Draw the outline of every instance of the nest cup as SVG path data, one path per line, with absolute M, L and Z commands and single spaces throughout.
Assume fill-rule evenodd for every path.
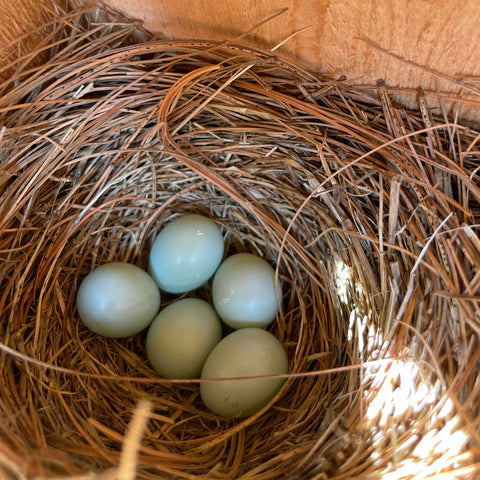
M 480 134 L 474 129 L 454 123 L 430 110 L 428 92 L 418 97 L 422 112 L 407 112 L 392 105 L 385 86 L 364 90 L 315 76 L 272 55 L 238 45 L 207 42 L 159 42 L 137 26 L 124 21 L 95 22 L 95 13 L 75 10 L 49 24 L 49 59 L 41 66 L 30 66 L 31 55 L 9 66 L 10 77 L 0 86 L 0 311 L 1 315 L 0 470 L 13 478 L 100 475 L 108 468 L 136 468 L 137 478 L 312 478 L 409 478 L 421 471 L 424 479 L 441 472 L 468 479 L 477 470 L 479 399 L 478 383 L 480 266 L 478 157 Z M 81 279 L 98 264 L 121 260 L 147 268 L 149 248 L 165 221 L 185 213 L 198 213 L 212 218 L 224 231 L 227 253 L 252 252 L 274 264 L 285 294 L 282 309 L 269 330 L 282 342 L 289 356 L 290 376 L 271 404 L 250 418 L 225 420 L 215 416 L 201 403 L 198 382 L 160 380 L 145 358 L 145 333 L 121 340 L 94 335 L 79 322 L 74 297 Z M 148 419 L 132 449 L 125 436 L 139 400 L 150 402 L 143 413 Z M 195 294 L 209 301 L 208 286 Z M 163 304 L 175 298 L 164 294 Z M 135 43 L 142 34 L 147 43 Z

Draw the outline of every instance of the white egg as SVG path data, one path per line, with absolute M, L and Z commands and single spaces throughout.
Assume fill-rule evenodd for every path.
M 227 335 L 212 351 L 206 361 L 201 374 L 201 378 L 206 379 L 243 377 L 269 375 L 278 375 L 288 373 L 288 361 L 286 353 L 282 345 L 277 338 L 267 331 L 257 328 L 244 328 Z M 257 379 L 233 380 L 210 382 L 201 382 L 200 387 L 201 397 L 207 407 L 215 413 L 224 417 L 240 417 L 254 414 L 269 403 L 284 383 L 284 379 L 264 378 Z
M 278 284 L 278 300 L 275 285 L 275 271 L 266 261 L 255 255 L 246 253 L 240 253 L 228 257 L 219 267 L 214 277 L 212 288 L 213 304 L 222 320 L 231 327 L 235 329 L 249 327 L 264 327 L 273 321 L 278 310 L 278 303 L 282 301 L 282 293 L 280 284 Z
M 150 254 L 149 271 L 161 289 L 171 293 L 183 293 L 199 287 L 207 281 L 215 272 L 223 257 L 224 247 L 223 236 L 215 223 L 206 217 L 198 215 L 186 215 L 175 219 L 166 225 L 154 241 Z
M 154 280 L 142 269 L 132 264 L 117 262 L 112 262 L 97 267 L 84 278 L 77 292 L 77 309 L 81 320 L 87 327 L 96 333 L 110 337 L 123 337 L 135 334 L 146 328 L 158 312 L 160 304 L 160 292 Z
M 163 377 L 172 378 L 195 378 L 199 376 L 205 361 L 210 352 L 221 339 L 222 333 L 221 322 L 213 307 L 203 300 L 195 298 L 188 298 L 174 302 L 163 309 L 155 318 L 148 331 L 146 342 L 146 349 L 149 360 L 154 369 Z

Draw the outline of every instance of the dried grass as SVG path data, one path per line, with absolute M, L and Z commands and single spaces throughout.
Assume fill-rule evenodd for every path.
M 52 34 L 38 49 L 48 52 L 49 60 L 39 67 L 31 64 L 36 52 L 5 67 L 15 73 L 0 85 L 0 307 L 1 318 L 0 477 L 14 479 L 55 477 L 90 478 L 149 478 L 335 479 L 472 478 L 480 469 L 480 385 L 478 378 L 480 347 L 479 132 L 428 109 L 428 97 L 420 95 L 417 113 L 393 107 L 385 84 L 372 93 L 314 76 L 266 52 L 210 42 L 163 42 L 111 13 L 108 22 L 78 9 L 47 25 Z M 225 421 L 208 412 L 199 398 L 197 383 L 160 380 L 146 362 L 143 334 L 119 341 L 96 336 L 79 323 L 73 298 L 80 281 L 95 265 L 118 259 L 145 267 L 149 246 L 165 220 L 188 210 L 214 217 L 225 233 L 227 251 L 252 251 L 275 263 L 285 291 L 284 308 L 271 330 L 283 343 L 290 358 L 291 376 L 272 404 L 251 418 Z M 130 435 L 125 433 L 137 403 L 143 400 L 141 414 L 150 418 L 144 429 L 138 413 Z M 149 42 L 135 42 L 142 34 Z M 209 299 L 208 288 L 199 293 Z

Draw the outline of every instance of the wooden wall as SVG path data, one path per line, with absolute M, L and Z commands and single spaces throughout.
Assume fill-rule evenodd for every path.
M 382 78 L 391 86 L 440 90 L 455 95 L 461 94 L 473 100 L 460 112 L 466 117 L 480 119 L 480 96 L 473 91 L 480 88 L 480 0 L 245 0 L 241 2 L 232 0 L 104 0 L 110 5 L 128 15 L 144 22 L 146 27 L 169 39 L 234 39 L 281 10 L 286 11 L 244 37 L 241 42 L 266 49 L 272 48 L 296 32 L 277 52 L 315 71 L 329 73 L 335 76 L 345 75 L 349 80 L 359 84 L 373 84 Z M 33 0 L 0 0 L 0 29 L 5 42 L 31 29 L 41 18 Z M 413 97 L 402 93 L 396 98 L 409 104 Z M 3 52 L 3 60 L 16 52 Z M 458 81 L 460 77 L 468 89 L 464 90 Z M 402 60 L 384 52 L 397 54 Z

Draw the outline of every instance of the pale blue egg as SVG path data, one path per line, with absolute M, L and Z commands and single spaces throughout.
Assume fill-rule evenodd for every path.
M 97 267 L 84 278 L 77 293 L 77 309 L 81 320 L 89 329 L 101 335 L 111 337 L 126 337 L 140 332 L 150 324 L 158 312 L 160 305 L 160 293 L 157 285 L 148 273 L 135 265 L 119 262 L 112 262 Z
M 161 376 L 169 378 L 195 378 L 200 375 L 204 362 L 211 351 L 221 339 L 222 333 L 221 322 L 213 307 L 203 300 L 196 298 L 187 298 L 176 301 L 161 310 L 152 323 L 147 333 L 146 346 L 147 355 L 152 366 Z
M 282 375 L 288 373 L 288 358 L 283 346 L 277 338 L 265 330 L 257 328 L 244 328 L 230 334 L 217 344 L 208 357 L 201 372 L 201 379 L 213 379 L 273 375 Z M 267 405 L 280 389 L 286 379 L 280 378 L 260 378 L 259 379 L 231 380 L 208 382 L 201 382 L 200 387 L 201 397 L 206 406 L 215 413 L 224 417 L 238 417 L 252 415 Z
M 184 293 L 200 287 L 213 275 L 221 261 L 224 250 L 224 243 L 221 231 L 213 221 L 204 216 L 189 214 L 174 219 L 165 226 L 155 240 L 151 249 L 149 259 L 149 271 L 161 289 L 170 293 Z
M 213 280 L 212 289 L 213 304 L 219 315 L 226 324 L 235 329 L 249 327 L 256 327 L 263 328 L 273 321 L 278 311 L 278 306 L 282 299 L 282 291 L 279 281 L 277 290 L 275 283 L 275 271 L 266 261 L 255 255 L 247 253 L 240 253 L 228 257 L 219 267 Z

